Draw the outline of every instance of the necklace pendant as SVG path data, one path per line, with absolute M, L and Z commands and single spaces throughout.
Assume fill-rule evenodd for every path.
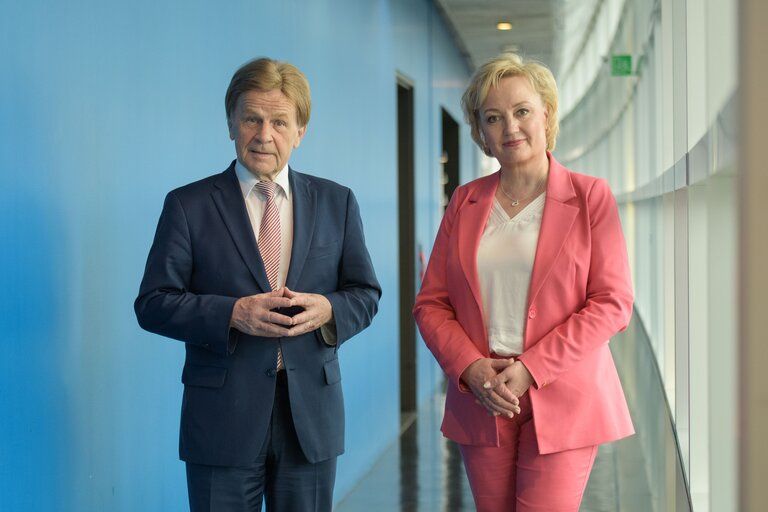
M 519 205 L 519 200 L 514 200 L 511 202 L 511 206 L 515 207 Z

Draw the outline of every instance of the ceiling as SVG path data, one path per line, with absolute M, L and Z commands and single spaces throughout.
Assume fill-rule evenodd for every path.
M 490 58 L 504 51 L 513 51 L 526 58 L 540 61 L 550 67 L 556 76 L 560 70 L 564 53 L 569 53 L 565 47 L 578 45 L 591 18 L 602 2 L 598 0 L 434 0 L 435 5 L 441 10 L 472 70 Z M 495 28 L 498 22 L 512 22 L 512 30 L 502 31 Z

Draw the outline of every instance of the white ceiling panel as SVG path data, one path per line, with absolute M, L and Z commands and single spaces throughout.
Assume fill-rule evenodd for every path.
M 557 77 L 563 62 L 574 58 L 573 52 L 589 28 L 589 21 L 600 7 L 603 0 L 433 0 L 454 32 L 457 43 L 464 53 L 469 66 L 473 69 L 487 60 L 504 51 L 514 51 L 524 57 L 538 60 L 550 67 Z M 511 30 L 501 31 L 496 28 L 497 22 L 510 22 L 513 26 Z

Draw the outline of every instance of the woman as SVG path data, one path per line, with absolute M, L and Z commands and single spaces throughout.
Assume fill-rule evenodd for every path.
M 557 87 L 549 69 L 511 54 L 502 54 L 483 65 L 475 74 L 461 101 L 474 141 L 500 164 L 500 170 L 456 189 L 440 226 L 414 312 L 422 336 L 449 379 L 442 433 L 459 444 L 478 511 L 577 511 L 599 445 L 633 434 L 633 427 L 607 341 L 628 325 L 633 299 L 627 255 L 615 201 L 606 181 L 567 170 L 552 155 L 558 131 Z

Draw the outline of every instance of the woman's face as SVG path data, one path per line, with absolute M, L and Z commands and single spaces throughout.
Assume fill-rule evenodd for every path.
M 535 90 L 526 77 L 517 76 L 502 78 L 496 87 L 491 88 L 479 111 L 482 136 L 492 155 L 504 166 L 516 167 L 528 163 L 533 164 L 546 154 L 546 132 L 548 112 L 540 96 Z

